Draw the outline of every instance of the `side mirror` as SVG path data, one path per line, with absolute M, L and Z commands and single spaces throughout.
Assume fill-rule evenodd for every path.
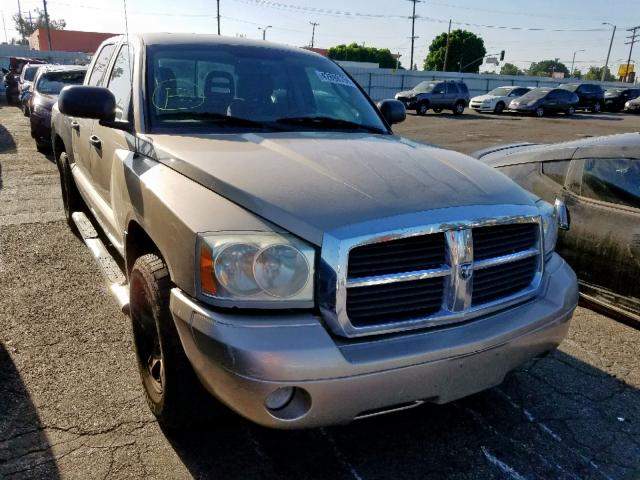
M 569 211 L 564 201 L 556 199 L 554 203 L 554 208 L 556 213 L 556 217 L 558 222 L 558 229 L 566 231 L 570 229 L 570 216 Z
M 388 99 L 386 100 L 382 100 L 376 105 L 387 122 L 391 125 L 403 122 L 406 118 L 406 109 L 403 103 L 397 100 Z
M 84 86 L 68 86 L 62 89 L 58 98 L 58 104 L 60 112 L 73 117 L 95 119 L 107 122 L 113 122 L 115 119 L 115 111 L 116 105 L 115 98 L 112 92 L 107 89 L 102 87 Z

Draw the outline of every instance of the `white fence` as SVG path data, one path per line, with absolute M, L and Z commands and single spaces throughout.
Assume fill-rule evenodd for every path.
M 556 86 L 562 83 L 568 83 L 580 81 L 576 79 L 554 79 L 547 77 L 513 76 L 490 74 L 475 74 L 451 72 L 419 71 L 413 71 L 385 69 L 355 68 L 346 66 L 345 68 L 369 95 L 375 101 L 387 98 L 393 98 L 397 92 L 410 89 L 422 81 L 445 80 L 463 80 L 469 88 L 471 97 L 484 94 L 497 87 L 511 85 L 538 87 L 543 86 Z M 588 83 L 597 83 L 606 87 L 628 85 L 615 82 L 593 82 Z
M 0 47 L 0 67 L 7 68 L 9 63 L 9 57 L 25 57 L 44 60 L 50 63 L 61 64 L 88 64 L 92 56 L 85 53 L 79 52 L 53 51 L 46 51 L 32 50 L 24 46 L 2 44 Z

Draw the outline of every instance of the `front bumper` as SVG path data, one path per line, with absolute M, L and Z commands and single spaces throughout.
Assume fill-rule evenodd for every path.
M 39 143 L 44 144 L 51 144 L 51 115 L 46 115 L 38 114 L 32 111 L 30 117 L 31 132 L 31 136 Z
M 495 105 L 489 104 L 484 104 L 480 102 L 477 102 L 471 101 L 469 105 L 469 108 L 476 111 L 483 112 L 493 112 L 495 108 Z
M 442 328 L 354 340 L 332 337 L 317 316 L 310 313 L 294 313 L 261 317 L 216 312 L 194 301 L 176 288 L 171 294 L 171 308 L 185 351 L 201 381 L 209 391 L 235 411 L 257 423 L 274 428 L 303 428 L 346 423 L 363 416 L 418 401 L 446 403 L 500 384 L 507 373 L 533 357 L 556 348 L 566 335 L 578 298 L 577 280 L 574 273 L 559 256 L 554 255 L 547 266 L 540 295 L 529 302 L 483 318 Z M 266 409 L 265 398 L 281 387 L 297 387 L 290 403 L 278 411 Z

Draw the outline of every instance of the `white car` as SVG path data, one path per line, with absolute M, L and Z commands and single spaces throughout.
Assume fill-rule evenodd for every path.
M 509 86 L 505 86 L 503 87 L 499 87 L 486 94 L 472 98 L 470 104 L 470 108 L 479 112 L 493 112 L 499 114 L 505 110 L 511 101 L 525 94 L 531 90 L 529 87 Z

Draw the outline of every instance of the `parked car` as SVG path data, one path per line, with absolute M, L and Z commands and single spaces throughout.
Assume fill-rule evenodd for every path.
M 591 302 L 640 322 L 640 284 L 638 277 L 640 270 L 640 159 L 640 133 L 629 133 L 549 145 L 513 145 L 489 149 L 473 154 L 485 163 L 498 169 L 538 196 L 549 201 L 559 198 L 565 202 L 571 215 L 571 229 L 559 236 L 558 251 L 576 271 L 580 284 L 581 294 Z
M 625 105 L 624 111 L 630 113 L 640 113 L 640 97 L 633 100 L 626 102 Z
M 605 93 L 603 88 L 599 84 L 579 83 L 561 84 L 559 88 L 575 93 L 578 97 L 579 101 L 575 109 L 582 109 L 598 113 L 604 109 L 605 103 Z
M 505 86 L 503 87 L 499 87 L 483 95 L 472 98 L 470 102 L 470 108 L 480 112 L 493 112 L 500 115 L 507 107 L 511 101 L 522 96 L 532 89 L 528 87 L 510 86 Z
M 513 99 L 509 105 L 509 111 L 517 113 L 530 113 L 534 114 L 538 117 L 542 117 L 549 113 L 564 113 L 568 115 L 573 115 L 579 100 L 576 94 L 563 89 L 544 87 L 540 87 L 534 89 L 517 99 Z
M 16 57 L 9 57 L 9 68 L 4 77 L 5 89 L 5 94 L 8 105 L 13 105 L 18 103 L 20 99 L 19 84 L 19 79 L 22 72 L 22 68 L 27 64 L 44 64 L 44 61 L 30 58 Z
M 51 147 L 51 112 L 60 92 L 65 86 L 82 84 L 88 67 L 69 65 L 52 65 L 40 67 L 35 78 L 32 92 L 30 121 L 31 135 L 34 140 L 39 151 L 48 151 Z
M 455 115 L 459 115 L 463 114 L 465 107 L 469 104 L 470 96 L 468 88 L 464 82 L 458 81 L 442 81 L 438 82 L 424 81 L 415 86 L 412 90 L 397 93 L 395 98 L 403 103 L 408 110 L 415 110 L 418 115 L 425 115 L 431 108 L 434 112 L 439 113 L 446 109 L 452 110 Z
M 608 88 L 605 93 L 605 110 L 613 112 L 617 112 L 621 111 L 625 108 L 625 104 L 629 101 L 640 97 L 640 88 L 616 88 Z
M 28 64 L 23 67 L 22 72 L 19 78 L 19 90 L 20 104 L 24 115 L 28 117 L 30 113 L 30 101 L 32 94 L 32 89 L 33 81 L 38 70 L 42 66 L 38 64 L 34 65 Z
M 127 267 L 110 285 L 130 313 L 139 369 L 148 403 L 161 424 L 177 426 L 190 417 L 199 422 L 216 408 L 200 409 L 199 381 L 220 401 L 251 420 L 270 427 L 297 428 L 336 424 L 430 402 L 444 403 L 496 385 L 517 365 L 555 348 L 565 335 L 578 298 L 575 274 L 554 251 L 558 217 L 565 209 L 540 201 L 500 173 L 465 155 L 399 138 L 389 127 L 407 116 L 401 102 L 382 100 L 377 107 L 354 81 L 329 59 L 302 49 L 215 35 L 146 34 L 108 39 L 98 49 L 83 85 L 64 88 L 53 114 L 54 153 L 60 172 L 64 208 L 69 222 L 76 226 L 102 265 L 115 265 L 82 210 L 84 202 Z

